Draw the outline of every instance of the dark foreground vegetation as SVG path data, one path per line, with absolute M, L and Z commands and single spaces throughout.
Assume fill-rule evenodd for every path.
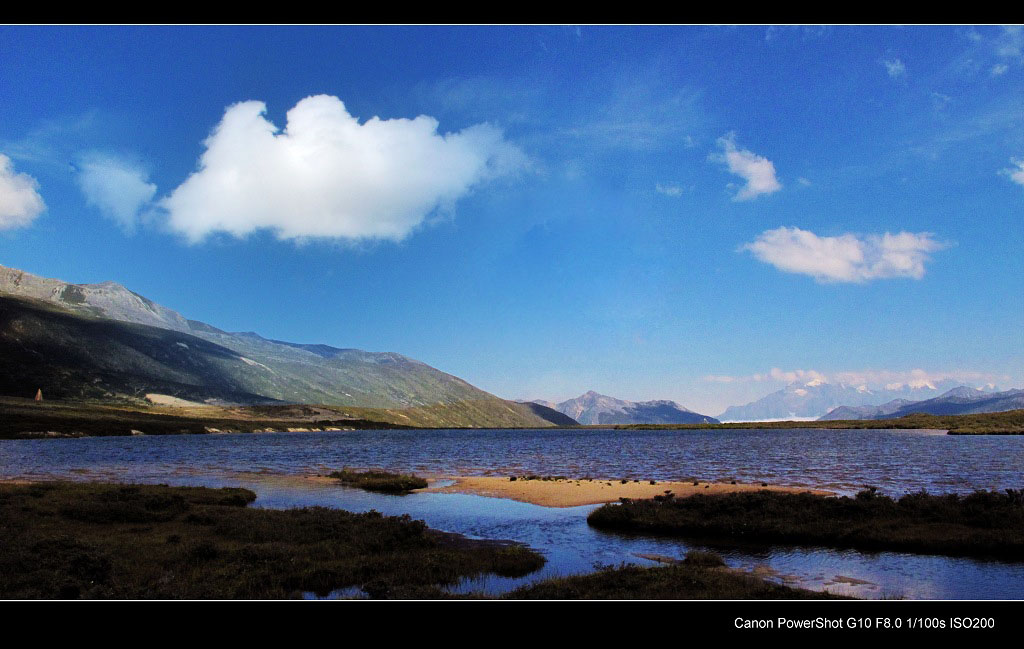
M 852 497 L 819 496 L 809 493 L 783 493 L 767 491 L 692 496 L 684 498 L 661 496 L 651 500 L 623 500 L 622 504 L 602 506 L 588 517 L 588 524 L 601 529 L 624 532 L 656 534 L 752 543 L 810 545 L 878 551 L 887 550 L 958 556 L 972 556 L 1024 560 L 1024 490 L 978 491 L 969 495 L 932 495 L 922 492 L 905 495 L 897 500 L 880 494 L 872 487 Z
M 959 415 L 935 415 L 918 413 L 892 419 L 861 420 L 809 421 L 741 422 L 714 424 L 640 424 L 620 425 L 613 427 L 620 429 L 789 429 L 800 428 L 823 429 L 930 429 L 947 430 L 949 434 L 1024 434 L 1024 409 L 1003 412 Z M 588 428 L 607 428 L 607 426 L 588 426 Z
M 26 485 L 0 484 L 0 597 L 37 599 L 114 598 L 132 599 L 295 598 L 308 591 L 323 595 L 340 588 L 357 587 L 373 598 L 429 598 L 446 596 L 438 585 L 454 583 L 462 577 L 484 573 L 521 577 L 542 567 L 545 558 L 524 546 L 473 540 L 429 530 L 422 522 L 403 517 L 385 517 L 376 512 L 358 514 L 318 507 L 286 510 L 255 509 L 245 506 L 256 498 L 249 490 L 84 483 L 43 483 Z
M 310 591 L 320 595 L 352 587 L 352 597 L 423 599 L 456 598 L 441 587 L 484 572 L 510 577 L 524 576 L 544 566 L 544 557 L 526 547 L 506 542 L 480 541 L 435 531 L 408 517 L 385 517 L 376 512 L 360 514 L 319 507 L 285 510 L 248 508 L 256 494 L 244 489 L 54 482 L 31 484 L 0 484 L 0 599 L 264 599 L 297 598 Z M 540 582 L 505 595 L 506 599 L 816 599 L 833 595 L 783 586 L 726 568 L 720 556 L 706 552 L 690 552 L 685 560 L 665 567 L 608 566 L 593 574 Z
M 724 563 L 718 555 L 702 552 L 691 552 L 684 561 L 667 566 L 650 568 L 627 565 L 603 568 L 593 574 L 549 580 L 518 589 L 506 597 L 514 599 L 847 599 L 824 592 L 816 592 L 772 583 L 751 575 L 736 572 L 724 567 Z
M 345 469 L 328 474 L 328 477 L 336 479 L 344 485 L 369 491 L 394 494 L 406 494 L 415 489 L 427 488 L 428 484 L 427 480 L 411 474 L 399 474 L 376 470 L 360 472 Z

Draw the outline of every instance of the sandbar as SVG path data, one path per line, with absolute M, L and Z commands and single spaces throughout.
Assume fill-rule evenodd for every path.
M 653 485 L 650 480 L 623 483 L 619 480 L 555 479 L 511 480 L 507 477 L 481 476 L 449 476 L 456 483 L 452 485 L 439 487 L 431 486 L 417 491 L 441 493 L 468 493 L 492 497 L 503 498 L 550 507 L 570 507 L 617 502 L 620 498 L 649 499 L 670 492 L 676 497 L 684 497 L 696 494 L 715 494 L 767 490 L 792 493 L 809 492 L 820 495 L 835 495 L 829 491 L 804 487 L 779 486 L 756 484 L 699 482 L 657 481 Z

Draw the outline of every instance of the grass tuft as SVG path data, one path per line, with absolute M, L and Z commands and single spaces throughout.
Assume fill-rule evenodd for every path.
M 707 567 L 722 567 L 726 565 L 724 559 L 716 553 L 704 551 L 692 550 L 685 555 L 683 563 L 689 565 Z
M 376 470 L 360 472 L 345 469 L 330 473 L 329 477 L 337 479 L 344 485 L 375 492 L 404 495 L 413 490 L 428 487 L 428 481 L 412 474 L 399 474 Z

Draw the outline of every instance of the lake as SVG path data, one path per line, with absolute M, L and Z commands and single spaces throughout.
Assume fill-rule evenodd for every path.
M 655 554 L 679 558 L 690 548 L 711 549 L 724 556 L 731 566 L 755 571 L 779 582 L 863 597 L 903 597 L 915 599 L 1024 599 L 1024 564 L 893 553 L 868 553 L 810 548 L 712 547 L 677 540 L 631 537 L 595 531 L 584 520 L 594 506 L 558 509 L 467 494 L 421 493 L 398 497 L 300 480 L 296 477 L 341 468 L 379 468 L 433 475 L 493 475 L 532 474 L 607 478 L 731 480 L 824 488 L 851 495 L 867 484 L 893 496 L 923 489 L 936 493 L 1024 487 L 1024 436 L 950 436 L 934 431 L 878 430 L 540 430 L 395 430 L 183 436 L 151 436 L 0 441 L 0 478 L 93 480 L 246 487 L 259 494 L 254 506 L 279 507 L 317 505 L 413 516 L 436 528 L 478 538 L 510 539 L 526 543 L 547 555 L 548 563 L 542 571 L 521 579 L 486 577 L 457 584 L 455 591 L 498 593 L 537 579 L 593 571 L 595 567 L 626 562 L 654 565 L 636 554 Z

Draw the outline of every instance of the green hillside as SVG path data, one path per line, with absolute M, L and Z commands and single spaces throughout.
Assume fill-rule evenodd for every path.
M 86 400 L 141 404 L 148 394 L 162 394 L 198 403 L 242 404 L 297 403 L 347 406 L 375 416 L 366 419 L 422 426 L 546 426 L 551 424 L 528 409 L 494 396 L 427 365 L 397 354 L 379 354 L 321 346 L 301 346 L 267 340 L 253 334 L 229 334 L 199 323 L 188 323 L 196 334 L 69 311 L 66 307 L 37 299 L 0 295 L 0 395 L 30 397 L 40 388 L 45 399 Z

